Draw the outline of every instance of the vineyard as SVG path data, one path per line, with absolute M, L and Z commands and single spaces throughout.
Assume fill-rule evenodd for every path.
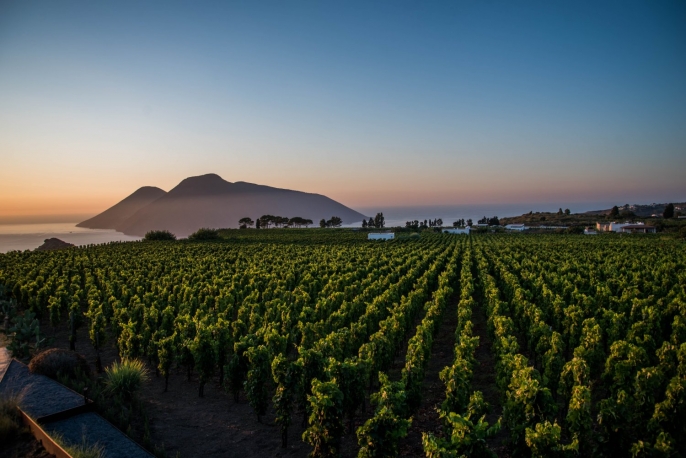
M 105 347 L 114 347 L 122 359 L 141 359 L 167 384 L 172 377 L 191 381 L 200 398 L 209 384 L 226 390 L 226 409 L 246 399 L 260 423 L 270 411 L 283 447 L 289 447 L 289 431 L 297 430 L 311 456 L 397 457 L 404 450 L 414 414 L 427 408 L 425 381 L 439 329 L 454 335 L 451 362 L 440 371 L 441 401 L 435 407 L 436 427 L 422 432 L 421 446 L 426 457 L 551 456 L 686 456 L 686 257 L 683 242 L 652 237 L 589 237 L 569 235 L 449 235 L 425 232 L 419 237 L 402 237 L 390 242 L 367 242 L 366 233 L 347 230 L 224 231 L 218 242 L 148 242 L 116 243 L 49 252 L 12 252 L 0 255 L 0 280 L 24 316 L 35 315 L 48 336 L 51 328 L 67 330 L 71 349 L 91 348 L 99 357 Z M 487 343 L 495 361 L 492 387 L 477 383 L 474 374 L 482 364 L 476 350 Z M 477 333 L 476 316 L 485 320 L 484 332 Z M 79 330 L 87 329 L 90 341 L 78 340 Z M 29 355 L 33 342 L 22 348 Z M 484 396 L 488 388 L 497 395 Z

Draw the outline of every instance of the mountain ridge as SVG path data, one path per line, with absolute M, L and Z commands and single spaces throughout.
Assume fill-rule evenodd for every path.
M 126 218 L 103 218 L 110 215 L 113 210 L 128 200 L 138 202 L 133 197 L 138 191 L 117 204 L 92 218 L 78 224 L 79 227 L 94 228 L 93 221 L 102 226 L 102 221 L 107 220 L 109 227 L 96 228 L 114 229 L 128 235 L 142 236 L 150 230 L 168 230 L 180 237 L 186 237 L 201 227 L 222 228 L 238 228 L 238 220 L 244 216 L 256 219 L 265 214 L 269 214 L 293 217 L 298 216 L 316 221 L 322 218 L 328 219 L 332 216 L 339 216 L 345 224 L 361 221 L 367 217 L 324 195 L 262 185 L 242 181 L 230 183 L 214 173 L 186 178 L 169 191 L 162 194 L 157 193 L 158 197 L 139 207 Z
M 116 204 L 99 214 L 81 222 L 75 226 L 80 227 L 94 229 L 114 229 L 116 226 L 129 218 L 139 210 L 144 207 L 163 196 L 166 195 L 166 191 L 153 186 L 143 186 Z

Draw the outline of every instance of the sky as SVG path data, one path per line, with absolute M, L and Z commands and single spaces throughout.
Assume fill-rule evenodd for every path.
M 143 2 L 0 1 L 0 221 L 99 213 L 145 184 L 169 190 L 186 177 L 215 172 L 228 181 L 243 181 L 324 194 L 352 207 L 616 201 L 620 204 L 686 201 L 686 3 L 682 1 L 581 1 L 319 2 L 315 1 Z

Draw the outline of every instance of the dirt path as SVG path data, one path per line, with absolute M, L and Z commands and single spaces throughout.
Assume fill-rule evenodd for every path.
M 472 384 L 472 388 L 482 392 L 485 400 L 490 404 L 491 409 L 486 419 L 490 425 L 494 424 L 502 414 L 501 396 L 497 388 L 495 368 L 496 362 L 492 347 L 492 342 L 487 331 L 487 318 L 483 307 L 480 303 L 472 312 L 473 334 L 479 337 L 479 345 L 474 353 L 477 363 L 474 369 Z M 488 441 L 489 447 L 501 457 L 510 457 L 506 445 L 508 434 L 504 427 L 497 435 Z
M 457 324 L 457 313 L 456 309 L 459 298 L 459 294 L 450 299 L 450 305 L 446 308 L 441 325 L 433 343 L 431 356 L 425 373 L 422 402 L 418 410 L 414 413 L 411 427 L 406 438 L 401 441 L 400 454 L 405 457 L 425 457 L 422 444 L 422 432 L 428 432 L 439 433 L 441 426 L 437 409 L 445 399 L 445 387 L 438 375 L 443 368 L 452 364 L 454 358 L 455 332 Z

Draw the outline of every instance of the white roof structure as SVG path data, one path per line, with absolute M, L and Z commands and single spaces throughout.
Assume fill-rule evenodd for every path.
M 454 234 L 464 234 L 469 235 L 470 233 L 471 227 L 468 226 L 464 228 L 451 228 L 443 229 L 443 233 Z
M 368 240 L 390 240 L 394 239 L 395 234 L 393 233 L 368 233 Z

